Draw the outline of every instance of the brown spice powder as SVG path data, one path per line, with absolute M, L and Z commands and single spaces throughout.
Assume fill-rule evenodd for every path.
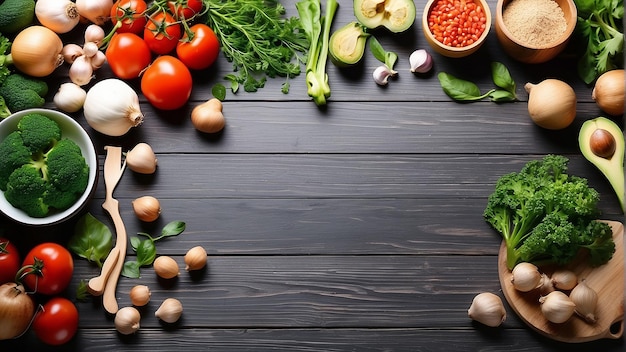
M 533 47 L 545 47 L 556 41 L 565 33 L 567 25 L 563 11 L 554 0 L 512 0 L 503 10 L 502 18 L 505 26 L 514 38 L 521 42 Z

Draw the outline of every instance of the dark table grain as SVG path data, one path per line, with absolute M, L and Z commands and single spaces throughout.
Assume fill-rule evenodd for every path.
M 81 112 L 73 115 L 91 135 L 104 162 L 104 145 L 118 145 L 127 150 L 139 142 L 149 143 L 157 154 L 159 166 L 155 175 L 140 176 L 127 169 L 115 192 L 129 236 L 140 232 L 157 233 L 168 221 L 181 220 L 188 225 L 183 235 L 157 242 L 158 254 L 173 256 L 182 267 L 185 251 L 200 244 L 210 253 L 208 269 L 192 276 L 184 271 L 174 283 L 159 282 L 150 268 L 144 268 L 140 279 L 121 278 L 117 294 L 120 306 L 130 305 L 128 293 L 132 286 L 143 283 L 152 289 L 152 302 L 142 310 L 141 330 L 134 336 L 121 336 L 114 330 L 112 318 L 104 312 L 99 298 L 76 303 L 80 313 L 80 330 L 69 344 L 56 348 L 42 345 L 31 332 L 14 341 L 0 341 L 0 351 L 479 351 L 624 351 L 623 339 L 577 344 L 557 343 L 530 330 L 507 305 L 508 320 L 498 329 L 486 328 L 467 319 L 467 309 L 476 293 L 488 291 L 501 295 L 497 271 L 497 255 L 501 238 L 483 221 L 482 210 L 498 176 L 520 169 L 525 162 L 553 152 L 570 158 L 571 172 L 584 177 L 601 193 L 601 208 L 606 219 L 622 221 L 623 215 L 606 179 L 578 152 L 577 135 L 582 122 L 602 114 L 591 98 L 591 89 L 578 80 L 572 47 L 549 64 L 521 65 L 503 53 L 492 30 L 485 46 L 469 58 L 451 59 L 434 54 L 422 36 L 420 20 L 425 0 L 417 1 L 418 19 L 409 31 L 395 36 L 379 29 L 373 33 L 387 50 L 397 52 L 399 77 L 383 88 L 374 84 L 370 74 L 380 63 L 367 51 L 363 64 L 343 70 L 327 65 L 332 95 L 327 106 L 319 109 L 307 96 L 303 75 L 291 80 L 290 94 L 280 93 L 281 79 L 272 79 L 257 93 L 228 94 L 223 110 L 228 122 L 223 133 L 211 137 L 196 132 L 188 119 L 191 108 L 211 97 L 210 87 L 233 69 L 223 57 L 210 70 L 194 73 L 195 85 L 189 105 L 175 112 L 156 111 L 140 96 L 146 122 L 122 138 L 105 137 L 88 127 Z M 562 131 L 545 131 L 532 124 L 526 110 L 527 95 L 522 84 L 556 77 L 574 86 L 578 100 L 578 113 L 573 125 Z M 487 101 L 465 104 L 454 103 L 442 92 L 435 73 L 445 71 L 477 83 L 482 92 L 492 88 L 489 64 L 494 60 L 506 64 L 517 84 L 518 103 L 498 104 Z M 0 226 L 25 250 L 34 243 L 50 240 L 66 244 L 76 219 L 64 225 L 40 229 L 21 228 L 0 217 Z M 163 214 L 155 224 L 141 224 L 132 213 L 131 200 L 149 194 L 161 200 Z M 160 324 L 153 311 L 167 296 L 181 299 L 185 309 L 181 321 L 173 326 Z M 436 63 L 431 74 L 415 75 L 409 72 L 408 55 L 419 47 L 432 52 Z M 76 257 L 73 282 L 65 295 L 73 299 L 78 282 L 96 275 L 99 269 Z M 104 188 L 101 168 L 98 190 L 86 210 L 113 228 L 102 207 Z M 351 1 L 341 0 L 333 29 L 354 20 Z M 46 106 L 52 108 L 51 97 L 60 83 L 67 81 L 67 66 L 50 77 L 51 92 Z M 106 67 L 97 72 L 97 80 L 113 76 Z M 290 14 L 295 14 L 294 0 L 283 1 Z M 621 116 L 613 119 L 623 127 Z M 493 12 L 497 1 L 489 0 Z M 130 82 L 138 90 L 140 82 Z

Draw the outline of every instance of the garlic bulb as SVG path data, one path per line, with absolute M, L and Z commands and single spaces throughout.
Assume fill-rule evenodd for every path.
M 88 124 L 97 131 L 106 135 L 113 136 L 120 136 L 125 134 L 133 127 L 139 126 L 143 121 L 144 117 L 140 109 L 138 95 L 129 85 L 119 79 L 111 78 L 97 82 L 87 93 L 84 108 L 84 115 Z
M 116 330 L 122 334 L 127 335 L 131 334 L 135 332 L 139 329 L 140 325 L 140 313 L 136 308 L 132 307 L 123 307 L 117 311 L 114 320 Z
M 205 267 L 207 262 L 207 253 L 205 249 L 201 246 L 196 246 L 187 251 L 186 256 L 185 254 L 184 259 L 186 266 L 185 270 L 190 271 L 197 270 L 201 269 Z
M 150 300 L 151 294 L 149 287 L 145 285 L 135 285 L 131 290 L 129 294 L 131 302 L 135 306 L 143 306 L 147 304 Z
M 98 25 L 102 25 L 106 23 L 110 17 L 110 10 L 113 5 L 113 1 L 109 0 L 76 0 L 76 5 L 81 16 Z
M 135 214 L 139 220 L 146 222 L 151 222 L 157 220 L 160 215 L 161 211 L 160 202 L 155 197 L 149 196 L 142 196 L 132 201 L 132 206 Z
M 553 285 L 556 289 L 563 290 L 570 290 L 574 288 L 577 284 L 577 277 L 575 273 L 569 270 L 563 269 L 559 269 L 554 272 L 551 276 L 551 280 Z
M 39 23 L 57 33 L 66 33 L 72 30 L 79 23 L 80 17 L 75 3 L 69 0 L 38 0 L 35 5 L 35 14 Z
M 179 320 L 181 316 L 183 311 L 183 307 L 181 302 L 174 298 L 166 298 L 162 303 L 155 313 L 155 317 L 160 319 L 167 323 L 174 323 Z
M 500 297 L 492 293 L 484 292 L 475 296 L 469 309 L 468 310 L 468 317 L 490 327 L 496 327 L 502 324 L 506 318 L 506 311 Z
M 592 324 L 596 322 L 597 318 L 595 314 L 598 298 L 598 293 L 586 284 L 585 280 L 583 280 L 574 287 L 569 296 L 576 306 L 575 311 L 576 314 L 581 317 L 587 322 Z
M 145 143 L 139 143 L 126 154 L 126 164 L 132 171 L 143 174 L 151 174 L 156 171 L 157 163 L 158 161 L 153 150 L 149 144 Z
M 79 86 L 73 83 L 64 83 L 60 85 L 60 86 L 56 94 L 54 95 L 53 100 L 54 103 L 57 108 L 65 112 L 72 113 L 80 110 L 83 106 L 86 96 L 86 91 Z
M 516 290 L 523 292 L 528 292 L 541 286 L 541 281 L 542 277 L 537 267 L 531 263 L 523 262 L 518 264 L 513 268 L 511 281 Z
M 561 291 L 553 291 L 547 295 L 540 297 L 539 301 L 541 305 L 541 310 L 543 315 L 548 321 L 559 324 L 567 321 L 574 313 L 576 306 L 574 302 L 564 293 Z
M 177 262 L 173 258 L 166 256 L 160 256 L 155 259 L 153 264 L 153 268 L 158 276 L 164 279 L 171 279 L 177 277 L 179 274 L 179 268 Z
M 431 56 L 426 50 L 422 49 L 418 49 L 411 54 L 409 58 L 410 67 L 410 71 L 414 73 L 426 73 L 431 70 L 433 65 L 433 61 Z

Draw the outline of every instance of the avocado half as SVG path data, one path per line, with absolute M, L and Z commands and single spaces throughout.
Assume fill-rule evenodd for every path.
M 350 22 L 333 33 L 329 40 L 329 52 L 332 62 L 339 67 L 351 66 L 359 62 L 364 54 L 367 38 L 369 34 L 365 32 L 364 28 L 359 22 Z
M 354 13 L 359 22 L 367 28 L 372 29 L 382 26 L 395 33 L 403 32 L 412 26 L 416 17 L 416 8 L 413 0 L 353 0 Z
M 581 127 L 579 134 L 579 146 L 581 151 L 585 158 L 597 167 L 606 177 L 617 195 L 623 213 L 625 206 L 625 186 L 624 161 L 625 149 L 624 134 L 617 124 L 610 120 L 604 117 L 599 117 L 586 121 Z M 604 130 L 612 135 L 615 141 L 615 150 L 610 157 L 604 157 L 596 155 L 592 149 L 591 144 L 591 139 L 594 132 L 599 129 Z

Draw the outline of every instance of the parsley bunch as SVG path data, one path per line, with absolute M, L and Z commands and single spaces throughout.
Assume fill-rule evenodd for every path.
M 585 51 L 578 62 L 578 74 L 585 83 L 590 84 L 603 73 L 612 69 L 623 67 L 624 36 L 623 29 L 624 4 L 622 0 L 574 0 L 578 13 L 577 33 L 586 41 Z
M 246 92 L 254 92 L 263 87 L 267 78 L 286 77 L 287 81 L 282 86 L 282 93 L 288 93 L 289 89 L 288 79 L 301 74 L 301 63 L 305 62 L 304 55 L 298 55 L 308 50 L 309 42 L 299 19 L 295 17 L 285 18 L 285 8 L 276 0 L 204 0 L 207 8 L 207 25 L 213 29 L 220 42 L 222 51 L 227 59 L 232 62 L 235 73 L 227 75 L 225 79 L 230 82 L 230 89 L 236 94 L 241 84 Z M 224 91 L 217 95 L 224 95 Z M 214 96 L 216 91 L 214 87 Z

